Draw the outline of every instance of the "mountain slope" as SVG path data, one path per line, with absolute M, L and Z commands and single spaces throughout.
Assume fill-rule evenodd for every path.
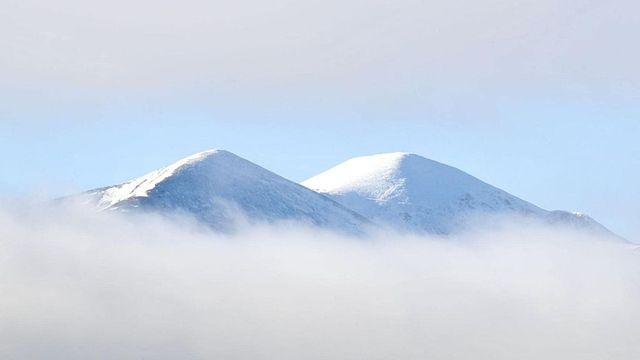
M 101 210 L 138 211 L 149 211 L 165 213 L 183 213 L 193 216 L 217 229 L 226 231 L 234 228 L 235 221 L 239 218 L 253 222 L 297 221 L 322 227 L 350 232 L 361 232 L 369 222 L 365 218 L 330 199 L 275 174 L 229 152 L 221 150 L 210 150 L 190 156 L 163 168 L 123 184 L 94 190 L 87 192 Z
M 455 168 L 414 154 L 404 153 L 388 153 L 351 159 L 303 182 L 304 186 L 324 194 L 376 222 L 396 229 L 443 234 L 447 234 L 463 228 L 473 216 L 491 214 L 515 214 L 525 216 L 532 216 L 553 223 L 565 223 L 580 227 L 589 227 L 603 231 L 607 230 L 587 216 L 560 211 L 549 212 L 499 189 Z

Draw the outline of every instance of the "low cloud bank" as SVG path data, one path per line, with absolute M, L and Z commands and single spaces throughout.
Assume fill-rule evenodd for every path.
M 460 359 L 640 359 L 640 253 L 630 245 L 559 228 L 513 223 L 498 230 L 471 232 L 447 239 L 382 233 L 367 239 L 355 239 L 321 231 L 285 226 L 250 227 L 233 236 L 212 234 L 192 224 L 145 217 L 133 221 L 113 215 L 97 215 L 77 207 L 44 208 L 30 205 L 5 204 L 0 210 L 0 359 Z

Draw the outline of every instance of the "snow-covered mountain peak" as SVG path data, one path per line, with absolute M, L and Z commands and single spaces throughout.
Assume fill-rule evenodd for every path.
M 145 211 L 188 214 L 219 230 L 232 230 L 238 221 L 261 222 L 294 221 L 355 233 L 361 232 L 371 224 L 367 219 L 327 197 L 286 179 L 230 152 L 222 150 L 208 150 L 185 158 L 123 184 L 93 190 L 86 193 L 97 205 L 100 210 Z
M 99 204 L 100 208 L 105 209 L 130 198 L 139 197 L 147 197 L 150 191 L 154 189 L 159 184 L 184 169 L 197 163 L 209 161 L 216 157 L 219 160 L 227 161 L 242 160 L 241 158 L 230 152 L 224 150 L 212 149 L 211 150 L 203 151 L 184 158 L 162 168 L 140 177 L 120 185 L 108 188 L 104 192 Z
M 398 203 L 420 205 L 439 205 L 464 198 L 471 194 L 482 197 L 507 194 L 453 167 L 423 157 L 415 154 L 402 152 L 394 152 L 353 158 L 301 183 L 311 189 L 336 196 L 347 196 L 355 194 L 382 205 L 386 203 Z
M 374 221 L 401 230 L 411 230 L 441 233 L 448 233 L 462 229 L 469 219 L 478 215 L 505 214 L 512 214 L 520 216 L 532 216 L 547 221 L 595 226 L 596 222 L 581 214 L 573 214 L 560 211 L 549 212 L 480 180 L 456 168 L 410 153 L 390 153 L 353 158 L 301 183 L 311 189 L 323 193 L 328 196 Z
M 413 231 L 446 234 L 464 229 L 470 220 L 478 219 L 477 215 L 512 214 L 537 218 L 555 224 L 570 224 L 576 227 L 608 231 L 586 215 L 559 211 L 547 211 L 505 192 L 453 167 L 411 153 L 399 152 L 359 157 L 344 162 L 300 184 L 294 183 L 230 152 L 222 150 L 208 150 L 187 157 L 123 184 L 97 189 L 85 193 L 101 210 L 140 211 L 187 214 L 223 231 L 233 229 L 238 221 L 259 222 L 295 221 L 331 229 L 344 230 L 353 233 L 362 233 L 373 224 L 386 226 L 402 231 Z
M 382 202 L 387 201 L 389 196 L 393 195 L 393 189 L 397 189 L 402 186 L 402 180 L 398 175 L 398 171 L 402 166 L 403 160 L 412 154 L 398 152 L 396 153 L 388 153 L 354 158 L 343 163 L 302 183 L 305 186 L 316 191 L 327 193 L 345 193 L 353 191 L 360 193 L 366 193 L 368 197 L 375 201 Z

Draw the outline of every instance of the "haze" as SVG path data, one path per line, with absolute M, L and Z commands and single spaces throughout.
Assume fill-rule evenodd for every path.
M 37 202 L 25 202 L 0 209 L 0 287 L 5 295 L 0 300 L 0 356 L 4 359 L 177 359 L 360 359 L 632 359 L 640 356 L 637 335 L 640 318 L 640 265 L 637 252 L 630 245 L 564 229 L 508 220 L 500 231 L 475 231 L 450 238 L 402 236 L 385 232 L 364 240 L 290 225 L 248 227 L 231 237 L 209 233 L 187 219 L 173 221 L 152 217 L 123 218 L 114 214 L 97 215 L 78 206 L 48 208 Z

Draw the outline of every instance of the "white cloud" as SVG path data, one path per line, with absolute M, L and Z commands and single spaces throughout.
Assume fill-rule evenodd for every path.
M 96 216 L 76 207 L 51 209 L 12 204 L 5 204 L 0 212 L 0 357 L 7 359 L 137 359 L 141 358 L 168 359 L 419 359 L 636 359 L 640 354 L 637 339 L 640 311 L 639 254 L 627 245 L 601 240 L 568 231 L 516 224 L 496 232 L 480 232 L 448 239 L 382 234 L 374 239 L 358 240 L 310 230 L 274 227 L 250 228 L 232 237 L 210 234 L 181 223 L 177 224 L 151 218 L 140 218 L 135 222 L 113 216 Z
M 0 62 L 0 77 L 4 79 L 2 92 L 25 101 L 82 102 L 86 100 L 136 96 L 138 100 L 156 96 L 226 98 L 260 101 L 295 102 L 301 98 L 368 105 L 401 103 L 405 106 L 430 106 L 443 111 L 472 104 L 477 107 L 489 98 L 495 102 L 506 96 L 550 94 L 568 94 L 574 97 L 621 97 L 637 95 L 639 78 L 636 69 L 640 54 L 634 39 L 640 29 L 635 17 L 640 9 L 637 2 L 625 0 L 604 2 L 584 1 L 429 1 L 255 1 L 121 1 L 100 2 L 64 0 L 53 3 L 36 0 L 10 0 L 3 3 L 4 17 L 0 25 L 0 43 L 4 49 Z

